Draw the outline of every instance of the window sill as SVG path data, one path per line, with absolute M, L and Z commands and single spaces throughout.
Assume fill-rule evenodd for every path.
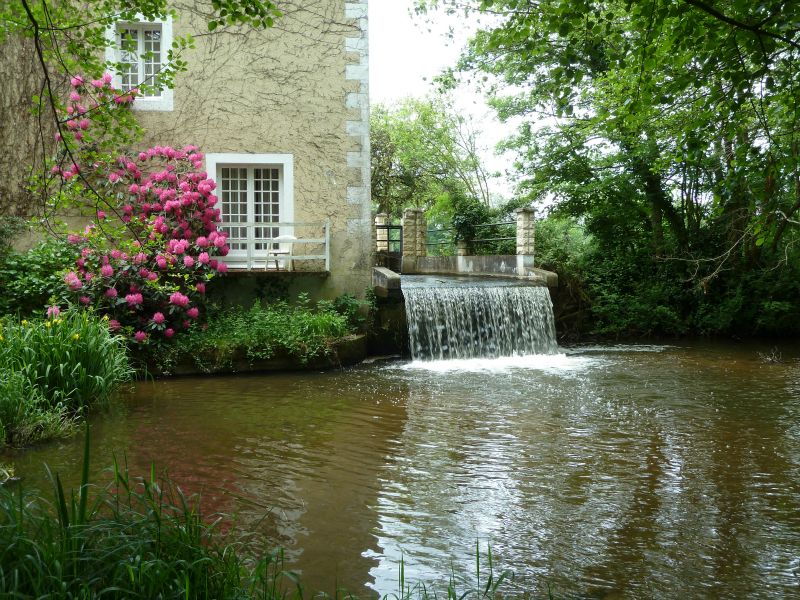
M 173 111 L 173 103 L 172 90 L 168 90 L 170 94 L 164 94 L 158 98 L 149 98 L 139 97 L 135 99 L 131 106 L 133 110 L 145 112 L 169 112 Z

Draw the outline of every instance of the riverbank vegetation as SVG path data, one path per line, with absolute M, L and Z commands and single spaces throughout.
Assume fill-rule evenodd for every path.
M 85 311 L 52 309 L 46 318 L 17 319 L 7 316 L 0 321 L 0 448 L 6 445 L 18 446 L 71 433 L 75 423 L 90 407 L 106 402 L 120 385 L 132 376 L 124 341 L 110 332 L 107 322 Z
M 299 365 L 330 354 L 335 343 L 345 337 L 356 332 L 359 326 L 359 309 L 362 303 L 347 295 L 341 296 L 334 301 L 311 302 L 306 294 L 301 294 L 294 304 L 281 300 L 268 303 L 256 302 L 248 309 L 237 307 L 211 310 L 207 328 L 199 328 L 173 343 L 166 343 L 154 348 L 148 353 L 156 370 L 169 373 L 177 365 L 188 365 L 200 372 L 212 372 L 233 368 L 237 364 L 253 364 L 275 358 L 289 359 Z
M 362 329 L 364 303 L 347 294 L 331 301 L 312 302 L 302 293 L 294 303 L 279 299 L 270 303 L 257 302 L 250 308 L 219 306 L 213 302 L 204 304 L 205 323 L 185 320 L 180 335 L 172 335 L 158 317 L 150 319 L 148 333 L 161 332 L 140 340 L 132 336 L 100 307 L 97 311 L 79 306 L 61 309 L 54 305 L 46 308 L 37 303 L 44 297 L 52 299 L 64 292 L 63 270 L 60 276 L 40 278 L 32 274 L 28 282 L 35 280 L 35 292 L 29 294 L 23 285 L 9 287 L 10 299 L 5 311 L 16 305 L 23 316 L 5 313 L 0 322 L 0 446 L 21 446 L 70 434 L 88 410 L 107 401 L 122 382 L 146 374 L 171 374 L 180 364 L 198 372 L 215 372 L 274 359 L 288 360 L 290 364 L 303 365 L 316 358 L 331 356 L 336 342 Z M 58 246 L 58 242 L 45 242 L 27 253 L 10 253 L 10 265 L 26 264 L 46 247 Z
M 732 268 L 718 275 L 715 284 L 703 285 L 691 276 L 691 268 L 686 262 L 671 258 L 654 259 L 647 239 L 643 237 L 613 240 L 609 236 L 595 233 L 591 228 L 593 221 L 553 215 L 541 221 L 537 231 L 537 264 L 559 274 L 559 287 L 554 298 L 558 328 L 562 336 L 572 339 L 588 336 L 615 337 L 718 335 L 737 337 L 767 336 L 772 337 L 792 336 L 800 332 L 800 256 L 794 248 L 795 233 L 788 234 L 790 245 L 781 248 L 783 255 L 748 267 Z
M 199 510 L 198 499 L 185 497 L 179 489 L 168 482 L 157 481 L 153 475 L 146 479 L 135 480 L 115 464 L 112 482 L 105 490 L 95 494 L 88 481 L 88 433 L 87 450 L 84 458 L 83 481 L 78 490 L 65 490 L 56 474 L 52 476 L 52 498 L 0 486 L 0 593 L 7 597 L 142 598 L 271 598 L 270 592 L 276 590 L 278 577 L 272 555 L 262 559 L 255 568 L 248 569 L 240 551 L 241 543 L 233 543 L 219 533 L 219 520 L 206 520 Z

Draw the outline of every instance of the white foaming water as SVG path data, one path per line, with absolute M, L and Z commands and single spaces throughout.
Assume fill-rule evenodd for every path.
M 492 287 L 466 285 L 454 287 L 411 287 L 403 289 L 412 357 L 416 360 L 454 360 L 495 358 L 534 355 L 551 355 L 557 352 L 554 319 L 549 291 L 544 287 L 520 286 L 516 287 L 504 286 Z
M 403 365 L 399 368 L 404 370 L 446 373 L 451 372 L 476 372 L 499 373 L 508 372 L 514 370 L 537 370 L 545 372 L 564 373 L 584 370 L 601 362 L 599 359 L 579 356 L 570 356 L 566 354 L 540 354 L 538 355 L 520 355 L 488 359 L 484 358 L 437 360 L 430 361 L 418 360 Z

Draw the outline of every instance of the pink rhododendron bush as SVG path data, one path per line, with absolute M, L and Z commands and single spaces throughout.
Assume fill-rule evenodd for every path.
M 93 221 L 83 232 L 69 234 L 68 239 L 76 248 L 76 265 L 64 275 L 65 297 L 70 303 L 89 308 L 108 316 L 109 327 L 137 344 L 169 339 L 204 319 L 206 283 L 217 274 L 225 272 L 227 266 L 218 259 L 227 254 L 226 234 L 218 231 L 220 212 L 216 207 L 215 184 L 203 170 L 203 156 L 194 145 L 179 149 L 157 146 L 132 155 L 98 152 L 98 134 L 93 131 L 93 109 L 99 117 L 110 110 L 125 111 L 136 93 L 120 94 L 110 86 L 111 77 L 87 83 L 80 77 L 73 78 L 64 131 L 61 135 L 65 150 L 50 171 L 63 187 L 62 191 L 94 211 Z

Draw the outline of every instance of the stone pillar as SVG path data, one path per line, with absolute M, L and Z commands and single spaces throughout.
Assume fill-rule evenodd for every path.
M 420 209 L 410 208 L 404 210 L 403 217 L 403 246 L 402 269 L 402 273 L 414 273 L 418 272 L 417 259 L 427 255 L 427 226 L 423 211 Z
M 456 256 L 469 256 L 469 246 L 467 242 L 462 240 L 456 242 Z
M 378 213 L 375 217 L 374 222 L 376 227 L 375 229 L 376 251 L 379 253 L 387 253 L 389 250 L 389 244 L 388 242 L 389 238 L 387 229 L 383 228 L 378 228 L 378 226 L 386 226 L 389 221 L 387 213 Z
M 517 225 L 516 242 L 516 251 L 517 255 L 522 255 L 533 256 L 535 253 L 535 223 L 534 219 L 535 213 L 534 209 L 529 207 L 516 209 L 516 221 Z
M 427 257 L 427 222 L 424 213 L 422 209 L 417 209 L 416 249 L 416 255 L 419 257 Z

